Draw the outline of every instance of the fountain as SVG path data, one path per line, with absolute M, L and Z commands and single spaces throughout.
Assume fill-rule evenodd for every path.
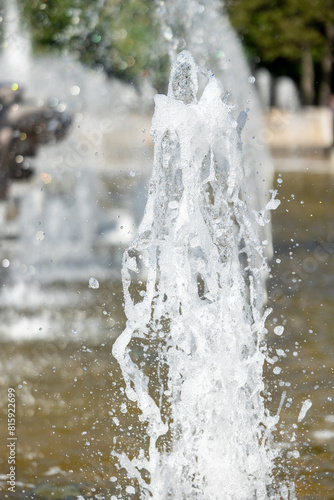
M 61 339 L 67 344 L 73 342 L 79 346 L 83 339 L 93 343 L 116 337 L 119 332 L 118 322 L 123 315 L 120 305 L 120 269 L 124 246 L 131 241 L 135 227 L 143 214 L 146 180 L 151 170 L 149 134 L 142 131 L 149 128 L 154 92 L 147 83 L 140 99 L 140 92 L 134 86 L 106 76 L 100 68 L 93 70 L 84 66 L 69 54 L 60 56 L 47 54 L 38 56 L 32 53 L 29 35 L 21 28 L 19 2 L 7 0 L 2 24 L 7 39 L 0 53 L 0 73 L 3 80 L 13 79 L 16 85 L 7 89 L 17 101 L 22 97 L 26 102 L 13 102 L 2 114 L 14 118 L 32 102 L 40 110 L 51 108 L 54 114 L 60 113 L 72 117 L 72 126 L 61 142 L 53 140 L 43 147 L 37 148 L 33 161 L 34 173 L 27 182 L 8 182 L 7 171 L 4 181 L 4 200 L 0 200 L 0 316 L 0 341 L 23 343 L 38 340 L 46 343 Z M 102 318 L 101 327 L 96 331 L 96 313 L 107 300 L 115 301 L 112 306 L 113 316 Z M 23 142 L 13 127 L 6 127 L 8 140 L 15 134 L 14 147 L 28 144 L 28 134 Z M 88 287 L 91 276 L 98 280 L 101 287 L 97 290 Z M 12 159 L 14 168 L 24 164 L 16 162 L 17 153 Z M 109 296 L 100 301 L 101 293 Z M 38 138 L 46 134 L 45 128 Z
M 30 80 L 33 70 L 31 50 L 31 41 L 29 32 L 21 26 L 18 6 L 16 0 L 6 1 L 4 10 L 5 26 L 5 40 L 2 48 L 1 61 L 2 70 L 1 75 L 1 79 L 6 81 L 23 82 L 27 84 Z
M 249 209 L 251 194 L 245 186 L 241 133 L 245 120 L 244 111 L 234 120 L 221 83 L 208 71 L 208 81 L 201 97 L 197 102 L 197 74 L 199 70 L 189 52 L 183 51 L 172 65 L 168 96 L 156 95 L 152 131 L 155 151 L 153 171 L 145 214 L 134 241 L 124 255 L 122 272 L 127 326 L 114 345 L 113 352 L 121 367 L 129 400 L 136 403 L 141 413 L 140 419 L 147 424 L 148 447 L 131 459 L 124 453 L 118 455 L 120 463 L 139 482 L 142 498 L 167 499 L 208 499 L 293 498 L 293 488 L 276 488 L 272 476 L 275 459 L 279 452 L 272 445 L 272 433 L 279 416 L 270 416 L 264 405 L 264 384 L 262 374 L 266 353 L 264 339 L 267 310 L 263 311 L 263 273 L 267 267 L 264 249 L 260 241 L 261 230 L 269 220 L 268 213 L 279 205 L 274 193 L 260 213 Z M 133 359 L 133 349 L 139 345 L 143 352 L 141 359 Z M 156 357 L 154 373 L 150 369 L 152 350 Z M 139 279 L 142 288 L 139 294 L 133 291 Z M 146 285 L 142 285 L 141 276 L 146 276 Z
M 197 64 L 188 52 L 182 52 L 173 63 L 168 96 L 157 96 L 152 128 L 155 149 L 154 166 L 144 218 L 133 242 L 123 256 L 123 278 L 126 327 L 115 343 L 112 351 L 122 370 L 129 406 L 137 406 L 145 432 L 143 446 L 136 456 L 127 454 L 125 445 L 112 451 L 120 467 L 139 484 L 141 499 L 218 499 L 235 500 L 295 498 L 292 484 L 275 482 L 275 468 L 280 461 L 280 449 L 273 441 L 273 432 L 279 421 L 279 411 L 272 416 L 266 408 L 263 366 L 267 358 L 265 338 L 267 317 L 265 283 L 270 252 L 270 211 L 279 205 L 271 188 L 272 167 L 263 141 L 253 77 L 243 60 L 240 47 L 226 19 L 218 15 L 218 3 L 213 1 L 209 8 L 195 0 L 159 2 L 172 55 L 184 45 L 193 51 Z M 62 346 L 74 345 L 70 360 L 76 370 L 75 383 L 69 376 L 69 398 L 76 394 L 77 372 L 82 375 L 81 405 L 73 417 L 80 422 L 80 408 L 92 408 L 98 393 L 93 387 L 88 396 L 84 376 L 90 369 L 85 357 L 91 348 L 82 346 L 82 366 L 76 365 L 77 345 L 111 341 L 118 333 L 117 328 L 97 331 L 96 317 L 103 301 L 103 314 L 110 320 L 106 302 L 114 300 L 115 293 L 105 289 L 105 302 L 98 294 L 112 277 L 110 245 L 120 248 L 131 239 L 135 220 L 129 209 L 130 192 L 115 209 L 106 209 L 98 203 L 96 192 L 102 191 L 102 152 L 107 151 L 104 136 L 117 135 L 121 115 L 126 124 L 121 132 L 124 137 L 138 95 L 128 86 L 107 80 L 101 72 L 90 73 L 68 56 L 58 63 L 44 59 L 34 61 L 33 90 L 38 96 L 46 86 L 57 106 L 66 106 L 55 97 L 60 92 L 74 118 L 75 132 L 60 148 L 52 146 L 36 158 L 37 177 L 21 200 L 21 223 L 25 256 L 3 253 L 3 273 L 14 270 L 2 291 L 1 306 L 15 312 L 4 316 L 1 338 L 29 339 L 37 337 L 46 344 L 61 339 Z M 127 158 L 113 162 L 113 168 L 128 182 L 138 164 Z M 86 453 L 89 466 L 83 467 L 85 480 L 100 459 L 108 469 L 109 449 L 103 453 Z M 105 391 L 110 368 L 103 374 L 103 409 L 119 403 Z M 96 418 L 81 423 L 82 436 L 99 428 Z M 95 295 L 97 305 L 90 318 L 86 312 L 90 304 L 87 291 Z M 113 231 L 116 221 L 120 230 L 125 218 L 122 210 L 130 217 L 126 231 Z M 67 435 L 84 456 L 75 430 Z M 100 129 L 106 108 L 112 117 L 105 128 Z M 131 200 L 139 218 L 141 202 Z M 124 402 L 116 420 L 128 411 Z M 92 353 L 94 367 L 99 367 L 99 358 Z M 224 37 L 217 46 L 217 29 Z M 64 352 L 60 353 L 64 366 L 68 361 Z M 54 75 L 62 74 L 62 87 Z M 206 66 L 214 67 L 218 80 Z M 23 274 L 20 282 L 14 272 Z M 63 444 L 61 456 L 68 450 Z
M 263 68 L 259 68 L 256 72 L 256 82 L 260 98 L 264 111 L 268 112 L 271 106 L 272 98 L 272 77 L 270 73 L 267 69 Z
M 191 52 L 199 65 L 205 68 L 209 67 L 224 85 L 228 101 L 234 108 L 230 111 L 236 120 L 240 113 L 248 108 L 247 119 L 243 130 L 244 169 L 246 181 L 253 195 L 249 202 L 252 209 L 260 210 L 266 202 L 269 190 L 272 184 L 274 171 L 267 145 L 266 128 L 262 120 L 262 109 L 255 86 L 256 79 L 251 72 L 245 57 L 241 44 L 224 11 L 224 3 L 217 0 L 211 0 L 210 4 L 196 0 L 173 0 L 166 2 L 157 2 L 162 22 L 163 31 L 172 59 L 176 56 L 176 52 L 185 48 Z M 268 256 L 272 257 L 271 240 L 271 227 L 268 223 L 264 228 L 263 239 L 269 241 L 266 250 Z
M 116 193 L 118 207 L 109 210 L 100 208 L 115 187 L 107 193 L 104 183 L 119 184 L 118 177 L 131 177 L 127 184 L 136 185 L 144 183 L 148 161 L 134 162 L 130 144 L 129 155 L 112 150 L 117 140 L 109 140 L 117 135 L 125 136 L 123 128 L 134 128 L 130 114 L 140 114 L 139 108 L 145 108 L 144 100 L 138 105 L 138 92 L 132 86 L 107 77 L 101 70 L 93 71 L 83 66 L 69 55 L 59 58 L 51 56 L 32 56 L 30 35 L 21 28 L 18 3 L 10 0 L 6 2 L 4 13 L 5 42 L 0 57 L 1 76 L 6 80 L 16 82 L 0 89 L 0 198 L 8 198 L 18 214 L 14 225 L 7 220 L 7 203 L 0 215 L 0 238 L 20 238 L 25 253 L 14 256 L 21 261 L 17 266 L 32 269 L 34 277 L 15 273 L 13 265 L 8 269 L 14 282 L 36 280 L 51 283 L 60 279 L 70 281 L 88 279 L 90 274 L 105 274 L 110 264 L 110 254 L 117 263 L 118 245 L 129 241 L 129 234 L 142 211 L 139 194 L 124 188 L 125 193 Z M 8 180 L 27 177 L 32 171 L 29 156 L 34 156 L 34 174 L 26 190 L 20 190 Z M 116 158 L 110 170 L 110 149 Z M 107 276 L 119 275 L 114 266 Z M 143 140 L 141 129 L 132 132 Z M 47 143 L 48 147 L 39 152 L 39 145 Z M 67 134 L 70 117 L 72 121 L 71 132 Z M 145 154 L 138 147 L 137 156 Z M 65 139 L 59 148 L 58 139 Z M 29 102 L 23 90 L 29 92 Z M 132 170 L 139 174 L 131 178 Z M 138 191 L 143 192 L 143 187 L 139 186 Z M 99 190 L 102 194 L 97 201 Z
M 298 89 L 296 84 L 291 78 L 282 76 L 278 78 L 275 84 L 275 100 L 274 102 L 275 106 L 285 111 L 289 111 L 295 113 L 301 109 L 301 103 L 299 94 Z

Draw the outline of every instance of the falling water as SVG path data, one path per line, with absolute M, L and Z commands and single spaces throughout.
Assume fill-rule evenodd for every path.
M 129 476 L 137 478 L 142 491 L 142 498 L 167 499 L 230 499 L 241 500 L 273 498 L 289 498 L 287 485 L 278 493 L 273 484 L 273 463 L 279 452 L 272 445 L 272 432 L 278 420 L 266 411 L 263 396 L 265 390 L 262 373 L 265 356 L 265 319 L 270 311 L 263 312 L 263 281 L 261 277 L 267 266 L 259 236 L 261 229 L 269 220 L 268 212 L 279 204 L 273 191 L 271 199 L 260 213 L 248 208 L 251 195 L 245 182 L 241 136 L 246 117 L 243 111 L 235 121 L 221 84 L 209 71 L 207 85 L 197 102 L 197 84 L 198 68 L 189 52 L 183 51 L 172 65 L 168 96 L 157 95 L 151 133 L 154 141 L 154 165 L 145 214 L 135 239 L 124 255 L 122 272 L 127 323 L 124 331 L 114 344 L 113 353 L 121 367 L 129 400 L 136 402 L 141 412 L 141 420 L 147 423 L 149 446 L 132 459 L 124 454 L 119 455 L 120 464 L 127 469 Z M 143 351 L 143 360 L 135 361 L 131 350 L 140 343 Z M 153 375 L 149 360 L 153 350 L 157 356 Z M 145 290 L 141 281 L 143 274 L 146 278 Z M 135 288 L 139 283 L 141 291 L 136 293 Z

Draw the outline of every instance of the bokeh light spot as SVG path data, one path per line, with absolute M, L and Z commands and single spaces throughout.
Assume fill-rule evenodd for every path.
M 45 184 L 49 184 L 52 180 L 52 178 L 51 174 L 45 173 L 47 172 L 43 172 L 42 174 L 41 172 L 40 178 Z

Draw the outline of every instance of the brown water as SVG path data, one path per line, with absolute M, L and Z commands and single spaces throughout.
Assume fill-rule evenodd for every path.
M 334 289 L 334 192 L 333 177 L 329 175 L 305 174 L 285 174 L 281 175 L 284 181 L 279 191 L 282 204 L 274 216 L 273 222 L 275 249 L 275 259 L 281 259 L 281 263 L 273 262 L 272 269 L 273 278 L 269 287 L 274 314 L 270 317 L 283 318 L 286 323 L 285 334 L 281 337 L 273 336 L 269 338 L 270 348 L 289 350 L 286 358 L 281 358 L 277 364 L 282 368 L 281 376 L 270 379 L 270 386 L 274 387 L 280 378 L 291 385 L 287 388 L 287 398 L 293 398 L 288 408 L 284 406 L 281 415 L 282 437 L 288 441 L 291 435 L 291 426 L 297 423 L 297 416 L 303 400 L 311 399 L 312 405 L 305 418 L 296 428 L 296 448 L 300 453 L 300 458 L 294 459 L 288 464 L 296 483 L 298 499 L 334 499 L 334 400 L 333 381 L 334 359 L 334 318 L 333 311 Z
M 7 389 L 13 387 L 16 392 L 16 468 L 17 491 L 31 491 L 38 485 L 73 485 L 89 498 L 123 494 L 121 498 L 136 498 L 128 488 L 131 484 L 123 480 L 124 471 L 117 469 L 117 460 L 110 454 L 125 447 L 134 454 L 145 445 L 143 429 L 135 409 L 125 398 L 119 370 L 111 355 L 112 342 L 124 325 L 120 282 L 104 279 L 97 290 L 88 289 L 88 283 L 68 283 L 60 282 L 42 286 L 39 293 L 49 298 L 61 294 L 65 301 L 45 300 L 45 305 L 32 306 L 30 300 L 12 308 L 7 305 L 0 308 L 1 322 L 16 316 L 23 328 L 39 329 L 39 319 L 47 315 L 57 333 L 50 338 L 47 331 L 39 331 L 38 340 L 9 341 L 1 343 L 0 360 L 0 432 L 2 437 L 0 449 L 0 486 L 6 492 L 6 475 L 9 470 L 7 440 Z M 283 465 L 296 483 L 297 497 L 301 499 L 334 499 L 334 393 L 333 389 L 334 351 L 334 317 L 332 309 L 334 298 L 334 194 L 333 178 L 328 175 L 283 173 L 278 195 L 283 202 L 273 217 L 275 253 L 269 285 L 269 303 L 274 310 L 268 321 L 268 345 L 274 363 L 266 366 L 265 376 L 268 384 L 268 405 L 275 414 L 284 390 L 286 394 L 276 438 L 283 443 L 284 451 Z M 301 405 L 307 398 L 313 402 L 303 421 L 295 428 Z M 39 498 L 60 498 L 69 493 L 64 490 L 63 496 L 53 487 L 53 493 L 40 487 Z M 285 324 L 285 333 L 279 337 L 271 331 L 276 324 Z M 274 367 L 282 368 L 280 373 L 273 374 Z M 28 287 L 26 294 L 34 293 L 34 289 Z M 277 356 L 276 349 L 284 351 L 283 355 Z

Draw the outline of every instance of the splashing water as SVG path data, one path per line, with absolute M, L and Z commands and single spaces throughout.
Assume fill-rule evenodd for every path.
M 127 326 L 114 345 L 113 352 L 121 367 L 129 400 L 136 401 L 141 413 L 141 420 L 147 422 L 148 448 L 132 460 L 124 454 L 119 455 L 120 464 L 127 469 L 129 476 L 137 478 L 143 493 L 141 498 L 168 499 L 228 499 L 243 500 L 269 498 L 281 498 L 272 485 L 273 462 L 278 453 L 271 445 L 271 433 L 278 419 L 269 415 L 264 406 L 262 369 L 265 358 L 263 342 L 267 312 L 262 313 L 263 297 L 262 274 L 267 268 L 263 250 L 259 242 L 260 225 L 255 221 L 260 215 L 249 210 L 243 170 L 242 148 L 240 136 L 243 119 L 235 121 L 225 100 L 222 85 L 211 73 L 201 98 L 197 101 L 197 67 L 189 52 L 183 51 L 172 65 L 168 96 L 156 95 L 152 131 L 155 149 L 154 165 L 145 214 L 135 239 L 123 258 L 123 281 Z M 140 341 L 147 360 L 141 363 L 134 361 L 131 356 L 132 345 Z M 134 286 L 142 271 L 146 271 L 146 289 L 136 296 Z M 153 350 L 157 358 L 153 376 L 148 358 Z
M 262 120 L 262 111 L 251 70 L 246 60 L 242 46 L 234 30 L 224 9 L 224 0 L 212 0 L 205 2 L 198 0 L 171 0 L 164 2 L 157 1 L 157 9 L 160 15 L 162 30 L 168 46 L 172 61 L 180 49 L 186 49 L 191 52 L 199 65 L 210 69 L 223 84 L 226 94 L 226 99 L 234 105 L 230 112 L 236 120 L 241 111 L 250 108 L 245 124 L 242 137 L 244 156 L 244 168 L 246 181 L 253 196 L 247 201 L 251 209 L 260 210 L 265 203 L 269 189 L 272 184 L 274 171 L 267 144 L 267 132 L 266 127 Z M 263 230 L 263 238 L 269 242 L 266 248 L 267 255 L 272 257 L 270 224 L 266 224 Z

